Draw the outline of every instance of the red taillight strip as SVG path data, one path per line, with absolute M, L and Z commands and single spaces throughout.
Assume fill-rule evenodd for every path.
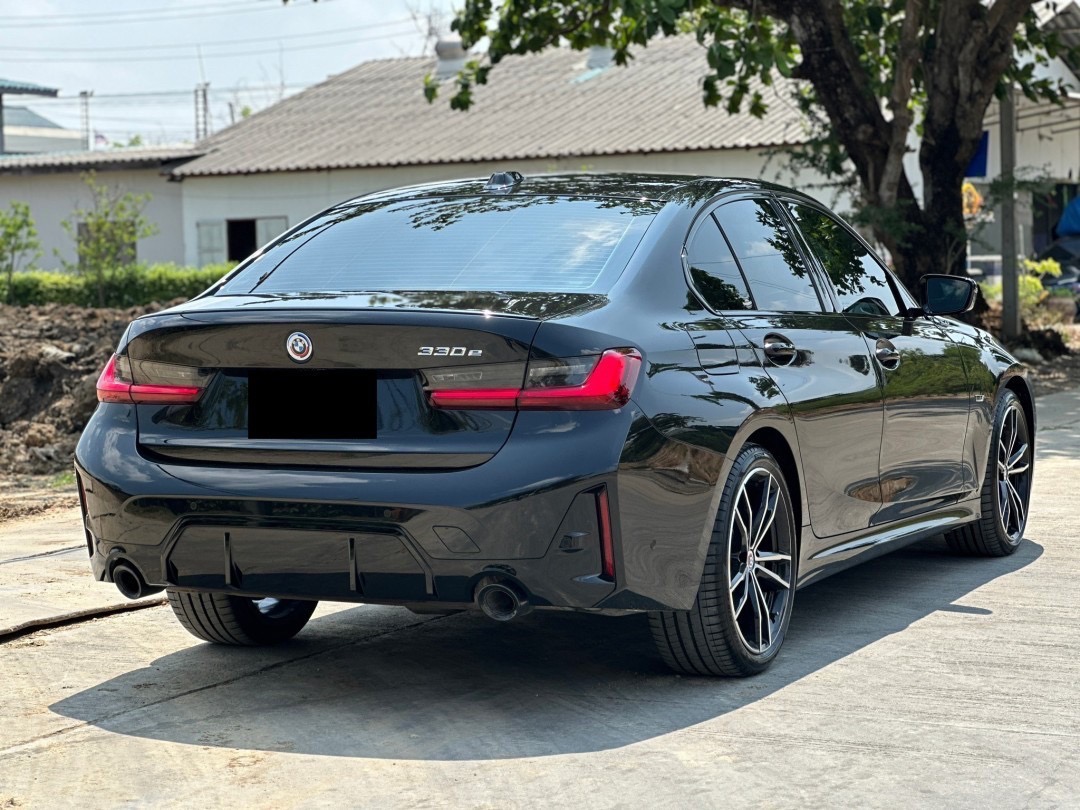
M 113 354 L 99 377 L 96 385 L 97 397 L 100 402 L 138 404 L 147 403 L 176 404 L 195 403 L 199 398 L 203 389 L 199 387 L 139 384 L 133 384 L 117 379 L 116 373 L 117 355 Z
M 601 567 L 601 576 L 606 579 L 614 580 L 615 574 L 614 549 L 608 493 L 606 487 L 597 492 L 597 507 L 600 535 Z
M 134 403 L 168 403 L 179 404 L 196 402 L 204 389 L 198 387 L 155 385 L 148 385 L 132 384 L 131 389 L 131 398 Z
M 513 389 L 468 389 L 434 390 L 430 392 L 430 400 L 433 407 L 448 409 L 512 409 L 516 408 L 521 389 Z
M 434 390 L 430 392 L 430 400 L 433 407 L 448 409 L 508 409 L 557 410 L 600 410 L 621 408 L 628 402 L 642 362 L 641 355 L 634 349 L 611 349 L 604 352 L 584 383 L 578 386 L 511 389 L 460 389 Z

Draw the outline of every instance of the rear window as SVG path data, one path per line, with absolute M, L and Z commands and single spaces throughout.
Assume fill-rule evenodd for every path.
M 509 196 L 505 197 L 460 197 L 401 201 L 388 204 L 364 204 L 335 209 L 267 251 L 227 282 L 217 294 L 272 294 L 399 290 L 535 291 L 606 293 L 621 273 L 660 205 L 651 201 L 551 197 Z

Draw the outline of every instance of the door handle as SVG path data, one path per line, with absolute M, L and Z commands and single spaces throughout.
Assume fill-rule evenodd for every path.
M 901 359 L 900 353 L 892 342 L 886 339 L 882 338 L 876 341 L 875 356 L 880 365 L 888 370 L 895 370 L 900 365 Z
M 789 366 L 796 360 L 798 352 L 794 344 L 782 335 L 774 334 L 767 334 L 763 342 L 763 351 L 767 358 L 774 364 L 780 366 Z

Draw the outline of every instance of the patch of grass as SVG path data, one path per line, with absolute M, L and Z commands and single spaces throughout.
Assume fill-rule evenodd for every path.
M 71 487 L 75 485 L 75 474 L 73 470 L 67 470 L 56 475 L 50 482 L 50 487 L 57 489 Z

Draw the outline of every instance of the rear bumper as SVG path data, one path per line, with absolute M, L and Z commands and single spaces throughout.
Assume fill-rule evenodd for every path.
M 372 472 L 328 469 L 234 468 L 207 465 L 165 464 L 139 453 L 132 409 L 123 405 L 100 406 L 78 445 L 75 464 L 85 495 L 85 521 L 95 578 L 109 582 L 111 566 L 122 557 L 137 566 L 148 584 L 241 595 L 289 597 L 396 604 L 471 604 L 478 581 L 492 575 L 516 584 L 536 606 L 605 610 L 680 609 L 692 601 L 698 577 L 664 578 L 664 559 L 649 560 L 655 540 L 645 546 L 646 531 L 622 532 L 619 461 L 632 426 L 648 425 L 628 408 L 620 413 L 578 413 L 575 420 L 595 420 L 583 430 L 560 432 L 551 428 L 566 416 L 538 412 L 521 419 L 503 450 L 482 466 L 450 471 Z M 616 573 L 613 581 L 601 577 L 601 547 L 596 495 L 606 489 L 611 507 Z M 699 555 L 700 530 L 687 537 L 678 568 L 692 571 Z M 636 488 L 632 512 L 637 515 L 651 512 Z M 664 512 L 673 508 L 671 486 L 662 487 Z M 703 494 L 696 490 L 685 504 L 699 510 Z M 697 515 L 686 513 L 690 525 L 700 525 Z M 656 553 L 672 555 L 670 544 Z

